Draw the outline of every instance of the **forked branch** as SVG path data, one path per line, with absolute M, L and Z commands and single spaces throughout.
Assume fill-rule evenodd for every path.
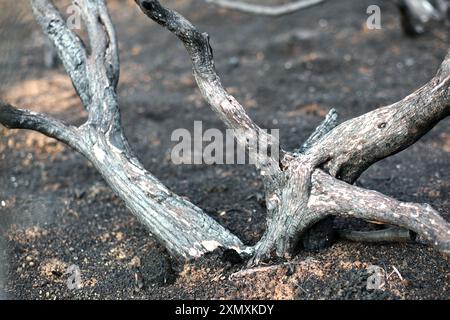
M 171 192 L 161 182 L 145 169 L 132 151 L 122 130 L 116 92 L 116 87 L 119 76 L 119 60 L 115 33 L 103 0 L 74 0 L 74 4 L 80 7 L 90 41 L 91 53 L 88 55 L 82 42 L 66 25 L 57 9 L 50 0 L 31 0 L 33 11 L 42 28 L 53 42 L 66 69 L 84 105 L 88 111 L 88 121 L 79 127 L 68 126 L 50 116 L 25 110 L 17 109 L 6 103 L 0 103 L 0 123 L 10 129 L 28 129 L 37 131 L 68 144 L 87 158 L 100 173 L 105 180 L 131 211 L 165 247 L 175 257 L 182 260 L 194 259 L 219 248 L 232 249 L 242 254 L 250 251 L 239 239 L 186 199 Z
M 247 247 L 234 235 L 186 199 L 171 192 L 160 181 L 144 168 L 131 149 L 122 129 L 116 91 L 119 75 L 119 60 L 115 33 L 103 0 L 74 0 L 81 10 L 89 38 L 91 50 L 88 54 L 82 41 L 66 26 L 59 13 L 50 0 L 31 0 L 36 18 L 55 45 L 67 71 L 89 115 L 88 120 L 79 127 L 69 126 L 44 114 L 18 109 L 4 103 L 0 103 L 0 123 L 9 128 L 35 130 L 68 144 L 87 158 L 131 211 L 166 248 L 173 256 L 187 260 L 196 258 L 220 248 L 233 250 L 243 255 L 255 254 L 252 262 L 256 263 L 275 254 L 284 257 L 292 253 L 301 236 L 314 224 L 331 215 L 337 215 L 376 220 L 406 228 L 423 236 L 442 252 L 450 253 L 450 225 L 429 205 L 403 203 L 374 191 L 367 190 L 350 185 L 370 165 L 411 145 L 449 114 L 450 52 L 437 74 L 430 82 L 402 101 L 348 121 L 336 127 L 336 115 L 333 110 L 298 153 L 279 150 L 281 158 L 276 157 L 277 152 L 259 153 L 248 140 L 264 141 L 278 148 L 278 141 L 252 121 L 243 108 L 223 87 L 216 72 L 207 34 L 200 33 L 192 24 L 179 14 L 163 7 L 155 0 L 136 0 L 145 14 L 174 33 L 184 44 L 192 60 L 195 78 L 203 96 L 228 128 L 234 129 L 238 142 L 247 148 L 263 174 L 268 212 L 266 233 L 254 248 Z
M 336 179 L 352 182 L 373 163 L 404 149 L 416 141 L 441 120 L 449 114 L 449 91 L 450 80 L 448 76 L 449 57 L 447 56 L 438 73 L 430 82 L 405 99 L 391 106 L 378 109 L 360 117 L 350 120 L 335 128 L 337 116 L 333 110 L 304 146 L 301 153 L 292 153 L 281 150 L 282 158 L 280 166 L 269 172 L 276 176 L 269 179 L 263 179 L 266 185 L 266 200 L 268 209 L 267 230 L 261 240 L 255 247 L 254 263 L 271 256 L 275 254 L 282 257 L 291 253 L 302 234 L 317 222 L 330 215 L 341 215 L 372 219 L 399 226 L 415 231 L 428 239 L 441 251 L 449 253 L 450 243 L 450 227 L 439 215 L 436 211 L 427 206 L 401 203 L 391 198 L 366 190 L 352 186 Z M 178 13 L 163 7 L 157 0 L 135 0 L 145 14 L 178 36 L 185 46 L 192 59 L 195 78 L 202 94 L 205 99 L 229 128 L 247 130 L 257 135 L 260 129 L 254 124 L 240 104 L 224 90 L 214 68 L 212 50 L 209 45 L 208 36 L 197 31 L 194 26 Z M 334 194 L 328 191 L 334 187 L 338 188 L 340 200 L 351 203 L 339 208 L 320 208 L 321 203 L 335 203 Z M 389 210 L 385 212 L 376 206 L 381 200 Z M 371 206 L 355 197 L 362 196 Z M 324 174 L 320 168 L 327 170 L 331 175 Z M 318 206 L 313 205 L 320 199 Z M 238 140 L 245 141 L 239 135 Z

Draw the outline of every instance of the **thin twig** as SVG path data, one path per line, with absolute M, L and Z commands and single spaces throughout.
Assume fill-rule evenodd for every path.
M 301 0 L 290 3 L 282 4 L 283 5 L 269 6 L 252 4 L 240 1 L 226 0 L 204 0 L 208 3 L 211 3 L 220 6 L 224 8 L 235 10 L 246 13 L 260 15 L 276 17 L 294 13 L 307 8 L 323 3 L 326 0 Z

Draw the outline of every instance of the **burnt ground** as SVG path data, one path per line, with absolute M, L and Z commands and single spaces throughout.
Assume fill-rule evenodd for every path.
M 179 298 L 230 299 L 234 298 L 309 299 L 450 299 L 450 261 L 421 241 L 414 244 L 363 244 L 341 241 L 319 252 L 302 252 L 288 265 L 280 265 L 256 271 L 248 275 L 237 273 L 244 265 L 223 262 L 216 256 L 185 266 L 175 264 L 104 183 L 99 175 L 85 159 L 65 146 L 34 132 L 2 130 L 0 144 L 0 273 L 0 297 L 14 299 L 170 299 Z M 439 27 L 416 39 L 406 38 L 401 31 L 396 10 L 388 1 L 370 0 L 341 0 L 281 18 L 255 17 L 203 5 L 202 0 L 163 1 L 183 13 L 210 34 L 218 69 L 226 86 L 246 107 L 252 118 L 264 128 L 280 128 L 282 145 L 290 150 L 303 142 L 332 106 L 338 110 L 342 121 L 399 100 L 429 80 L 443 59 L 449 44 L 449 31 Z M 131 143 L 148 169 L 177 193 L 187 197 L 248 243 L 254 244 L 264 231 L 264 209 L 258 201 L 263 186 L 251 166 L 175 166 L 170 162 L 171 132 L 178 128 L 192 129 L 194 120 L 202 120 L 204 128 L 225 128 L 202 100 L 192 78 L 189 58 L 178 40 L 142 15 L 131 1 L 108 1 L 120 40 L 122 69 L 119 93 L 124 126 Z M 362 185 L 406 201 L 431 203 L 448 221 L 450 213 L 450 119 L 446 119 L 408 150 L 374 165 L 359 179 Z M 25 41 L 15 69 L 15 79 L 4 92 L 8 101 L 17 105 L 47 112 L 73 123 L 81 123 L 85 115 L 63 69 L 51 70 L 42 67 L 42 45 L 34 36 Z M 366 289 L 367 274 L 365 270 L 370 265 L 379 265 L 390 276 L 382 290 L 370 291 Z M 365 29 L 366 9 L 370 4 L 379 4 L 382 10 L 382 29 L 374 31 Z M 65 269 L 74 264 L 80 267 L 83 288 L 71 291 L 67 287 Z M 362 222 L 339 221 L 340 225 L 367 226 Z M 401 275 L 392 273 L 395 267 Z

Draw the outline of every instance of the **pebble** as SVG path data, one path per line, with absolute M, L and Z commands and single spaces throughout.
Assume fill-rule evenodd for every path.
M 239 66 L 239 59 L 236 57 L 231 57 L 228 62 L 229 65 L 233 67 L 235 67 Z
M 407 58 L 405 61 L 405 65 L 409 67 L 413 66 L 415 63 L 414 59 L 410 58 Z
M 324 19 L 320 19 L 319 22 L 319 26 L 322 28 L 324 28 L 328 26 L 328 21 Z

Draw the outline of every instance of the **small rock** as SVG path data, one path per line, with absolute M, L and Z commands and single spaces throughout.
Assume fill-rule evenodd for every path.
M 135 281 L 135 286 L 138 291 L 144 287 L 144 280 L 142 275 L 140 271 L 136 271 L 134 275 Z
M 239 66 L 239 59 L 236 57 L 235 56 L 231 57 L 228 61 L 228 64 L 233 67 L 235 67 Z

